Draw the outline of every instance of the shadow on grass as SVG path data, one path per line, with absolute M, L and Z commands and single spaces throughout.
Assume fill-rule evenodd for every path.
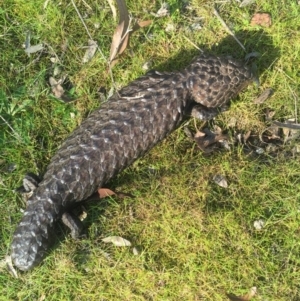
M 245 55 L 252 52 L 258 52 L 260 55 L 257 60 L 258 72 L 259 75 L 265 70 L 270 67 L 273 62 L 279 57 L 279 50 L 273 45 L 272 38 L 267 34 L 261 30 L 259 31 L 240 31 L 235 33 L 236 36 L 244 46 L 246 50 L 245 54 L 232 36 L 228 36 L 219 42 L 210 47 L 203 45 L 197 45 L 206 53 L 222 56 L 231 56 L 238 59 L 244 59 Z M 190 63 L 192 58 L 202 53 L 197 50 L 189 51 L 185 49 L 174 55 L 174 56 L 164 63 L 156 66 L 153 68 L 162 71 L 174 71 L 174 66 L 179 69 L 183 68 Z

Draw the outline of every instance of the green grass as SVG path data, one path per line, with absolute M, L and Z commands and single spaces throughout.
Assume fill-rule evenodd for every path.
M 39 267 L 27 273 L 20 273 L 16 280 L 4 268 L 0 272 L 0 300 L 43 300 L 86 300 L 227 300 L 226 292 L 244 295 L 253 285 L 258 288 L 257 300 L 300 301 L 300 158 L 280 154 L 276 157 L 247 155 L 239 146 L 207 156 L 198 151 L 197 147 L 185 135 L 182 127 L 166 140 L 113 180 L 108 186 L 136 196 L 122 200 L 107 200 L 87 205 L 88 216 L 85 222 L 89 238 L 74 242 L 68 235 L 61 239 Z M 20 183 L 26 171 L 43 172 L 56 149 L 64 139 L 99 102 L 97 91 L 103 86 L 108 92 L 112 85 L 106 63 L 99 53 L 87 64 L 80 63 L 89 37 L 70 2 L 49 1 L 47 9 L 43 9 L 44 1 L 15 1 L 7 0 L 0 7 L 0 114 L 7 123 L 0 119 L 0 183 L 1 236 L 0 253 L 1 259 L 8 254 L 13 232 L 22 214 L 23 202 L 13 191 Z M 222 1 L 219 11 L 226 24 L 236 33 L 249 52 L 258 51 L 262 55 L 257 61 L 261 87 L 250 86 L 232 105 L 229 111 L 219 116 L 213 123 L 227 130 L 230 119 L 235 118 L 237 131 L 260 130 L 265 129 L 264 115 L 267 108 L 275 111 L 275 119 L 280 120 L 300 116 L 299 103 L 293 97 L 292 92 L 299 96 L 300 33 L 300 5 L 295 1 L 264 1 L 239 9 L 237 1 Z M 202 48 L 218 54 L 231 54 L 242 59 L 244 54 L 236 43 L 226 32 L 212 12 L 213 1 L 191 0 L 187 9 L 179 0 L 169 0 L 171 16 L 156 18 L 149 13 L 158 11 L 161 4 L 148 1 L 128 1 L 128 7 L 134 17 L 144 20 L 153 19 L 153 24 L 132 34 L 130 46 L 113 70 L 115 85 L 120 88 L 145 72 L 142 67 L 145 62 L 152 60 L 156 69 L 163 70 L 175 70 L 184 67 L 198 52 L 188 40 Z M 115 26 L 107 1 L 91 1 L 92 14 L 88 12 L 83 2 L 77 1 L 77 5 L 91 33 L 105 55 L 109 56 L 110 45 Z M 75 87 L 78 98 L 75 102 L 64 104 L 53 98 L 47 81 L 54 69 L 50 60 L 53 50 L 61 59 L 60 65 Z M 41 55 L 34 53 L 29 58 L 22 47 L 29 29 L 32 36 L 31 44 L 44 42 L 52 47 Z M 118 248 L 103 243 L 101 239 L 111 235 L 118 235 L 130 240 L 139 251 L 139 255 L 133 255 L 132 248 Z M 250 18 L 255 11 L 271 12 L 273 25 L 268 28 L 250 27 Z M 265 89 L 271 87 L 275 90 L 274 96 L 261 105 L 256 105 L 251 102 Z M 225 175 L 229 184 L 228 190 L 218 186 L 211 180 L 215 174 Z M 264 220 L 265 225 L 261 231 L 255 229 L 253 223 L 259 219 Z M 197 21 L 200 16 L 202 29 L 191 31 L 190 26 Z M 175 32 L 165 32 L 168 23 L 175 24 Z M 67 42 L 68 48 L 63 56 L 62 46 Z M 94 23 L 100 23 L 100 28 L 96 29 Z

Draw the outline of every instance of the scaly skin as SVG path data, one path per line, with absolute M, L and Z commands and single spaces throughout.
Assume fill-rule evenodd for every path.
M 221 58 L 208 55 L 202 55 L 196 59 L 185 69 L 180 72 L 167 73 L 151 72 L 131 83 L 116 94 L 92 113 L 65 141 L 52 159 L 42 180 L 30 199 L 21 221 L 14 234 L 11 249 L 11 255 L 14 263 L 20 270 L 27 271 L 40 263 L 45 256 L 52 243 L 52 234 L 54 225 L 71 206 L 76 202 L 84 200 L 114 176 L 148 151 L 156 144 L 177 128 L 187 112 L 191 112 L 196 116 L 203 119 L 209 119 L 216 115 L 216 108 L 224 108 L 229 101 L 253 79 L 252 71 L 242 63 L 228 58 Z M 193 112 L 193 107 L 198 109 Z

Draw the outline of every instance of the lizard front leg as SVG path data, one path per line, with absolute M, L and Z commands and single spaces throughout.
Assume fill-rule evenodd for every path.
M 196 118 L 200 120 L 205 121 L 210 120 L 217 116 L 218 114 L 228 110 L 229 106 L 225 105 L 221 107 L 215 108 L 208 108 L 200 104 L 191 104 L 187 110 L 186 113 L 188 115 Z

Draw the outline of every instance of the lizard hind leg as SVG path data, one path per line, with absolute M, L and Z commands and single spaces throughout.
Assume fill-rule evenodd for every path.
M 72 213 L 68 212 L 65 212 L 62 216 L 61 220 L 70 230 L 71 237 L 74 239 L 79 239 L 83 229 L 83 225 L 81 221 L 77 216 Z
M 15 192 L 21 193 L 25 200 L 26 201 L 28 200 L 36 189 L 41 181 L 40 177 L 33 173 L 29 172 L 25 174 L 25 175 L 22 182 L 22 186 L 18 187 Z M 74 239 L 78 239 L 83 229 L 83 225 L 80 219 L 74 214 L 70 212 L 64 212 L 61 219 L 64 224 L 70 229 L 71 233 L 71 237 Z

